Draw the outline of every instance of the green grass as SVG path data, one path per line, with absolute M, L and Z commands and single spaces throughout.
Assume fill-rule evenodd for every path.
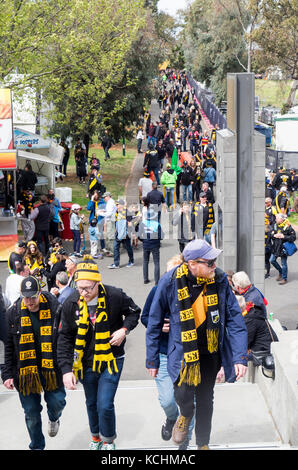
M 273 80 L 255 79 L 255 96 L 259 96 L 260 100 L 260 107 L 265 106 L 271 106 L 281 108 L 284 103 L 286 103 L 290 90 L 292 82 L 291 80 Z M 297 92 L 296 95 L 297 98 Z
M 124 196 L 125 189 L 125 185 L 130 173 L 132 164 L 137 152 L 136 147 L 136 141 L 129 142 L 126 142 L 125 155 L 123 157 L 122 145 L 119 144 L 112 147 L 109 152 L 111 157 L 111 159 L 107 161 L 104 160 L 104 152 L 100 145 L 91 145 L 89 149 L 89 159 L 94 152 L 98 159 L 99 157 L 101 166 L 100 171 L 103 176 L 103 183 L 106 187 L 107 191 L 111 192 L 112 196 L 115 200 L 121 196 Z M 86 185 L 79 184 L 79 180 L 76 175 L 76 167 L 73 153 L 73 149 L 71 149 L 67 170 L 68 175 L 63 182 L 57 180 L 56 187 L 68 187 L 72 188 L 72 201 L 81 205 L 83 213 L 87 214 L 86 207 L 88 202 L 88 198 L 86 198 L 88 180 L 89 176 L 86 179 Z

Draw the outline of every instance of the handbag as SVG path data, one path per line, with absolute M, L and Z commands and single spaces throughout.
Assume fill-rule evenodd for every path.
M 287 256 L 291 256 L 297 251 L 297 247 L 295 243 L 293 242 L 284 242 L 283 247 L 287 255 Z

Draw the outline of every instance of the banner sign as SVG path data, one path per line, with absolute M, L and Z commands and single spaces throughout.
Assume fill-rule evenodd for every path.
M 11 90 L 6 88 L 0 90 L 0 149 L 2 150 L 13 149 L 13 135 L 12 112 L 12 107 Z
M 31 133 L 31 132 L 16 128 L 14 130 L 14 144 L 16 149 L 33 149 L 50 148 L 51 143 L 49 140 L 43 139 L 40 135 Z
M 6 151 L 0 150 L 0 169 L 3 170 L 12 170 L 17 169 L 17 151 L 15 150 Z

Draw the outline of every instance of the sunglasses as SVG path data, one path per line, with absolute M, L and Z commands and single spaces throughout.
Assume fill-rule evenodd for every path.
M 209 267 L 212 267 L 216 262 L 216 258 L 211 260 L 205 261 L 197 260 L 194 262 L 201 264 L 205 264 Z

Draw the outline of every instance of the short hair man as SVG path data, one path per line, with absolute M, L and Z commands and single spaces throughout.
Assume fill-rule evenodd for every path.
M 137 326 L 140 314 L 140 308 L 120 289 L 102 284 L 101 277 L 96 264 L 92 259 L 85 257 L 78 266 L 75 275 L 77 291 L 67 299 L 62 308 L 62 319 L 58 342 L 58 360 L 63 376 L 64 385 L 68 389 L 76 389 L 76 380 L 80 379 L 84 387 L 89 424 L 92 437 L 90 449 L 94 450 L 98 449 L 111 450 L 115 448 L 116 429 L 114 403 L 114 399 L 120 378 L 124 360 L 124 347 L 126 335 Z
M 26 244 L 24 241 L 20 241 L 16 243 L 14 251 L 11 252 L 9 256 L 8 263 L 8 268 L 10 273 L 16 273 L 16 268 L 17 264 L 22 263 L 26 249 Z
M 45 446 L 45 439 L 42 431 L 41 408 L 41 395 L 44 391 L 44 398 L 47 404 L 47 410 L 49 419 L 48 428 L 49 435 L 53 437 L 57 434 L 59 427 L 59 419 L 65 406 L 65 391 L 63 386 L 61 374 L 58 368 L 56 360 L 56 347 L 58 331 L 57 319 L 55 315 L 58 305 L 57 301 L 53 295 L 47 292 L 41 292 L 39 281 L 34 276 L 29 276 L 23 279 L 21 286 L 22 297 L 8 310 L 8 335 L 5 347 L 5 363 L 2 373 L 2 379 L 5 387 L 10 390 L 15 387 L 18 391 L 21 403 L 24 410 L 27 429 L 31 440 L 29 446 L 30 450 L 43 450 Z
M 24 278 L 30 275 L 30 271 L 29 266 L 23 263 L 18 263 L 16 269 L 16 273 L 14 273 L 10 274 L 6 280 L 5 293 L 6 296 L 10 302 L 10 304 L 12 304 L 20 297 L 21 293 L 21 284 Z
M 236 298 L 230 287 L 225 273 L 216 267 L 216 260 L 222 251 L 213 248 L 204 240 L 196 239 L 187 244 L 183 251 L 183 261 L 181 265 L 164 274 L 159 283 L 150 309 L 148 325 L 146 333 L 147 353 L 146 367 L 152 377 L 156 377 L 159 367 L 159 352 L 162 328 L 165 317 L 169 318 L 171 326 L 169 333 L 168 352 L 168 370 L 174 385 L 175 399 L 180 409 L 180 415 L 173 429 L 173 441 L 179 445 L 185 441 L 195 408 L 195 429 L 197 448 L 208 448 L 213 410 L 213 391 L 218 371 L 223 364 L 228 382 L 245 376 L 247 365 L 247 330 Z
M 60 304 L 63 304 L 68 297 L 75 292 L 75 289 L 71 287 L 68 285 L 69 279 L 67 272 L 63 271 L 59 271 L 56 275 L 56 280 L 55 278 L 56 286 L 58 287 L 54 287 L 50 290 L 52 294 L 57 296 L 57 299 Z

